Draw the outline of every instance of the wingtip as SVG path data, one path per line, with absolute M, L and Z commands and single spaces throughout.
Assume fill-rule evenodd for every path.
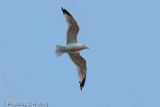
M 67 10 L 62 7 L 61 8 L 61 9 L 63 13 L 63 15 L 67 14 L 68 15 L 72 17 L 72 16 Z
M 80 81 L 80 88 L 82 92 L 85 82 L 86 78 L 86 77 L 85 75 L 85 77 L 82 81 L 81 83 Z
M 64 13 L 64 9 L 65 8 L 61 7 L 62 12 Z
M 83 89 L 84 88 L 80 86 L 81 92 Z

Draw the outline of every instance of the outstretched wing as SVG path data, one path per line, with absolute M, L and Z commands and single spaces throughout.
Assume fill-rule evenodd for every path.
M 86 60 L 81 56 L 79 52 L 75 53 L 68 53 L 68 54 L 75 65 L 77 69 L 80 86 L 81 91 L 82 90 L 85 83 L 87 69 L 86 64 Z
M 70 13 L 66 10 L 61 7 L 63 14 L 66 20 L 68 26 L 66 38 L 66 44 L 78 43 L 77 42 L 77 36 L 79 31 L 79 27 L 77 23 Z

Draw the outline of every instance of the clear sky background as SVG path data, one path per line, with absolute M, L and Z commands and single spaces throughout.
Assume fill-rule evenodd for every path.
M 4 102 L 48 102 L 48 107 L 160 107 L 160 0 L 0 0 L 0 107 L 3 107 Z M 61 6 L 69 11 L 76 20 L 80 27 L 78 38 L 79 43 L 87 45 L 90 49 L 81 52 L 82 56 L 87 60 L 87 76 L 85 85 L 83 91 L 80 91 L 76 69 L 70 60 L 67 54 L 62 55 L 61 57 L 57 58 L 55 54 L 55 44 L 65 45 L 65 38 L 67 26 L 61 10 Z

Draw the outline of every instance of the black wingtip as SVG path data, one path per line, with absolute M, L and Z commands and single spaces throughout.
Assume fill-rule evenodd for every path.
M 80 88 L 82 92 L 83 87 L 80 87 Z
M 85 75 L 85 77 L 80 84 L 80 86 L 81 92 L 83 88 L 85 83 L 86 77 Z
M 64 15 L 65 14 L 66 14 L 72 17 L 72 16 L 67 10 L 62 7 L 61 8 L 61 9 Z

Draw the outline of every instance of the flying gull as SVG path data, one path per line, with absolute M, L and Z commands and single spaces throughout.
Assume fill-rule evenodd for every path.
M 76 21 L 73 17 L 68 11 L 61 7 L 61 9 L 63 13 L 64 17 L 66 20 L 68 26 L 66 38 L 66 45 L 64 46 L 56 45 L 56 56 L 58 57 L 62 55 L 64 53 L 68 53 L 69 56 L 72 61 L 76 67 L 77 69 L 78 74 L 78 78 L 80 85 L 80 89 L 82 90 L 84 86 L 86 77 L 87 68 L 86 64 L 86 60 L 80 55 L 79 51 L 83 50 L 84 49 L 90 49 L 84 45 L 78 43 L 77 40 L 77 36 L 79 31 L 79 27 Z

